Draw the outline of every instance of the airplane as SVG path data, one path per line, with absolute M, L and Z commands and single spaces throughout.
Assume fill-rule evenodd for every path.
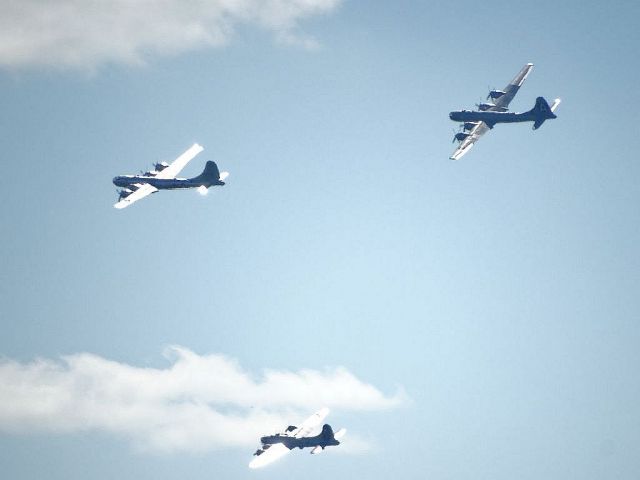
M 302 423 L 300 427 L 292 426 L 288 426 L 283 432 L 272 435 L 261 437 L 261 446 L 254 454 L 255 458 L 249 463 L 249 467 L 253 469 L 265 466 L 280 458 L 295 448 L 311 448 L 310 454 L 319 454 L 328 446 L 336 446 L 340 444 L 339 439 L 343 437 L 346 433 L 346 429 L 341 429 L 334 433 L 330 425 L 324 424 L 320 434 L 313 436 L 308 435 L 324 421 L 329 412 L 329 408 L 323 408 L 314 414 Z
M 202 194 L 206 194 L 208 189 L 212 186 L 218 185 L 222 186 L 229 173 L 225 172 L 220 173 L 215 162 L 211 161 L 206 162 L 203 172 L 199 175 L 189 179 L 175 177 L 199 152 L 203 151 L 203 147 L 196 143 L 170 164 L 163 162 L 155 163 L 152 170 L 136 175 L 127 175 L 117 176 L 112 180 L 115 185 L 122 188 L 119 192 L 118 202 L 114 204 L 115 208 L 122 209 L 143 198 L 160 190 L 195 188 Z
M 554 112 L 562 100 L 556 98 L 550 107 L 544 97 L 538 97 L 534 106 L 531 110 L 521 113 L 508 112 L 508 107 L 533 67 L 533 63 L 527 63 L 506 87 L 502 90 L 491 89 L 487 97 L 491 102 L 479 103 L 477 111 L 464 110 L 451 112 L 449 116 L 452 121 L 462 122 L 461 126 L 462 130 L 454 135 L 454 140 L 459 142 L 458 148 L 454 152 L 449 159 L 458 160 L 477 142 L 479 138 L 499 123 L 534 122 L 533 129 L 537 129 L 547 120 L 556 118 Z

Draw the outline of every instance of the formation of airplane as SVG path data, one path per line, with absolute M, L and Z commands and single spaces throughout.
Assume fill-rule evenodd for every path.
M 451 112 L 449 116 L 451 120 L 462 123 L 462 130 L 455 135 L 454 141 L 459 141 L 459 145 L 450 158 L 457 161 L 477 142 L 480 137 L 499 123 L 533 122 L 533 130 L 537 129 L 547 120 L 556 118 L 555 111 L 561 100 L 557 98 L 551 105 L 542 97 L 538 97 L 534 106 L 531 110 L 521 113 L 508 112 L 508 107 L 532 69 L 534 65 L 528 62 L 503 90 L 490 90 L 487 100 L 491 102 L 478 104 L 478 111 L 463 110 Z M 112 182 L 120 188 L 118 201 L 113 207 L 121 209 L 151 194 L 161 190 L 196 188 L 202 193 L 212 186 L 223 186 L 229 172 L 220 173 L 215 162 L 208 161 L 201 175 L 187 179 L 177 177 L 178 173 L 199 153 L 204 150 L 202 146 L 194 144 L 170 164 L 163 162 L 154 164 L 153 170 L 136 175 L 124 175 L 115 177 Z M 282 432 L 260 438 L 261 446 L 254 454 L 255 458 L 248 464 L 250 468 L 258 468 L 268 465 L 296 448 L 311 448 L 310 454 L 320 454 L 326 447 L 340 445 L 339 439 L 345 435 L 346 428 L 334 433 L 332 428 L 328 423 L 323 425 L 319 434 L 311 435 L 323 422 L 329 412 L 328 408 L 323 408 L 304 421 L 299 427 L 289 426 Z
M 224 180 L 228 177 L 228 172 L 220 173 L 215 162 L 211 161 L 207 162 L 203 171 L 200 175 L 189 179 L 176 178 L 179 172 L 199 153 L 204 150 L 202 146 L 194 144 L 170 164 L 163 162 L 156 163 L 153 170 L 137 175 L 127 175 L 117 176 L 112 180 L 115 185 L 122 188 L 119 192 L 118 202 L 114 204 L 115 208 L 122 209 L 143 198 L 160 190 L 196 188 L 202 193 L 206 193 L 211 186 L 225 185 Z
M 487 97 L 488 102 L 477 104 L 478 110 L 463 110 L 450 112 L 449 116 L 452 121 L 461 122 L 461 131 L 455 134 L 454 140 L 460 143 L 451 156 L 451 160 L 458 160 L 471 149 L 480 138 L 497 124 L 508 123 L 533 122 L 533 130 L 539 129 L 546 120 L 558 118 L 554 113 L 561 101 L 558 97 L 551 105 L 542 97 L 537 97 L 535 105 L 531 110 L 520 113 L 509 112 L 508 107 L 530 73 L 533 67 L 533 63 L 527 63 L 503 90 L 491 89 Z M 223 186 L 229 172 L 220 172 L 215 162 L 208 160 L 202 173 L 194 178 L 177 178 L 177 174 L 203 149 L 202 145 L 194 144 L 171 164 L 161 162 L 154 164 L 154 169 L 137 175 L 126 175 L 116 176 L 112 182 L 120 188 L 118 201 L 114 204 L 115 208 L 122 209 L 143 198 L 160 190 L 195 188 L 201 193 L 206 193 L 211 186 Z
M 459 145 L 450 157 L 453 160 L 459 160 L 477 142 L 479 138 L 499 123 L 534 122 L 533 129 L 538 129 L 546 120 L 556 118 L 554 112 L 560 103 L 561 99 L 555 99 L 551 107 L 543 97 L 538 97 L 534 106 L 531 110 L 521 113 L 508 112 L 508 107 L 533 67 L 533 63 L 527 63 L 508 85 L 502 90 L 491 90 L 486 98 L 491 102 L 478 104 L 478 111 L 463 110 L 451 112 L 449 116 L 452 121 L 462 122 L 461 126 L 462 130 L 454 136 L 454 141 L 459 141 Z
M 336 446 L 340 444 L 339 439 L 343 437 L 346 433 L 346 429 L 341 429 L 334 433 L 330 425 L 324 424 L 320 433 L 314 436 L 309 436 L 324 420 L 329 412 L 329 408 L 323 408 L 304 421 L 299 427 L 293 426 L 288 426 L 283 432 L 267 436 L 261 437 L 261 446 L 254 454 L 255 458 L 249 463 L 249 467 L 254 469 L 268 465 L 288 453 L 295 448 L 311 448 L 311 454 L 316 454 L 320 453 L 328 446 Z

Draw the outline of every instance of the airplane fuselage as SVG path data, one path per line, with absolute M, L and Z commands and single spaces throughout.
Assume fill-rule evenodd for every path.
M 270 445 L 280 443 L 284 444 L 288 449 L 301 448 L 299 449 L 310 447 L 310 448 L 319 446 L 322 447 L 339 445 L 338 441 L 334 439 L 328 439 L 321 436 L 323 435 L 319 435 L 312 437 L 305 437 L 299 438 L 282 435 L 274 435 L 272 436 L 262 437 L 261 441 L 263 445 Z
M 280 443 L 290 449 L 296 448 L 317 447 L 335 446 L 341 443 L 336 439 L 330 426 L 325 424 L 321 433 L 318 435 L 311 437 L 301 437 L 289 436 L 285 434 L 279 434 L 262 437 L 261 440 L 263 447 Z
M 450 113 L 449 116 L 451 120 L 459 122 L 477 122 L 481 121 L 486 123 L 490 127 L 498 123 L 513 123 L 534 121 L 535 122 L 537 118 L 533 112 L 516 113 L 512 112 L 480 111 L 461 110 L 463 111 L 455 111 Z
M 484 122 L 489 128 L 493 128 L 496 123 L 505 123 L 534 122 L 533 128 L 537 129 L 543 124 L 545 120 L 557 118 L 553 111 L 560 101 L 558 98 L 554 103 L 554 107 L 550 107 L 547 102 L 543 97 L 538 97 L 534 106 L 531 110 L 522 113 L 502 112 L 492 110 L 484 111 L 474 111 L 464 110 L 451 112 L 449 116 L 451 120 L 459 122 Z
M 171 179 L 161 179 L 150 176 L 130 175 L 123 175 L 121 176 L 116 176 L 113 180 L 114 184 L 119 187 L 127 187 L 134 184 L 148 184 L 159 190 L 194 188 L 200 187 L 201 185 L 210 186 L 209 182 L 198 181 L 194 179 L 175 178 Z M 224 185 L 223 182 L 218 181 L 218 183 L 213 183 L 213 185 Z

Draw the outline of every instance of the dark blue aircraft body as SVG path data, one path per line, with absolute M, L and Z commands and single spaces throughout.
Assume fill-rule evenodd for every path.
M 190 188 L 195 188 L 203 186 L 207 188 L 214 185 L 226 185 L 220 178 L 220 172 L 215 162 L 208 160 L 203 171 L 200 175 L 189 179 L 175 178 L 164 179 L 149 175 L 128 175 L 118 176 L 113 179 L 113 182 L 116 186 L 125 188 L 138 183 L 148 184 L 159 190 Z
M 490 102 L 477 104 L 478 111 L 463 110 L 451 112 L 449 116 L 452 121 L 461 122 L 461 131 L 455 134 L 454 141 L 458 141 L 459 145 L 449 158 L 457 160 L 467 153 L 480 138 L 497 124 L 502 123 L 534 122 L 533 129 L 538 129 L 546 120 L 556 118 L 554 112 L 560 103 L 561 99 L 555 99 L 551 107 L 543 97 L 538 97 L 534 108 L 527 112 L 519 113 L 509 113 L 509 106 L 533 68 L 533 63 L 527 63 L 522 68 L 503 90 L 491 89 L 487 97 Z
M 548 119 L 554 119 L 558 117 L 552 112 L 551 108 L 547 102 L 543 97 L 537 97 L 535 106 L 527 112 L 520 113 L 493 111 L 476 111 L 464 110 L 451 112 L 449 116 L 451 120 L 459 122 L 484 122 L 490 129 L 498 123 L 503 123 L 534 122 L 533 129 L 537 129 Z
M 308 447 L 320 447 L 323 449 L 328 446 L 336 446 L 341 443 L 337 440 L 336 441 L 332 427 L 328 424 L 324 424 L 321 433 L 312 437 L 298 437 L 279 434 L 261 437 L 261 442 L 264 446 L 255 453 L 259 455 L 270 446 L 274 444 L 281 443 L 289 449 L 299 448 L 302 449 Z

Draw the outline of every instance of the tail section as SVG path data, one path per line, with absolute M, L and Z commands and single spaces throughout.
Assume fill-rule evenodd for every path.
M 204 169 L 202 173 L 198 176 L 191 179 L 193 182 L 198 183 L 207 188 L 213 185 L 222 185 L 226 184 L 221 180 L 221 175 L 217 166 L 215 162 L 211 161 L 207 161 Z
M 331 426 L 328 424 L 324 424 L 321 434 L 323 438 L 330 440 L 334 440 L 334 433 Z
M 548 119 L 553 119 L 558 118 L 553 112 L 547 101 L 542 97 L 538 97 L 536 100 L 536 104 L 530 112 L 534 117 L 534 121 L 533 130 L 537 129 Z M 554 104 L 554 110 L 558 104 L 557 100 Z
M 324 424 L 321 432 L 319 436 L 319 445 L 315 449 L 319 448 L 323 449 L 328 446 L 334 446 L 341 445 L 339 439 L 343 437 L 346 432 L 344 428 L 335 433 L 330 425 Z M 318 453 L 313 451 L 312 451 L 312 453 Z

